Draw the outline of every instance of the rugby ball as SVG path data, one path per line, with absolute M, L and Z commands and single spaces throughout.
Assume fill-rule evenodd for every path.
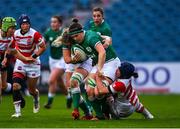
M 77 44 L 76 44 L 72 46 L 71 49 L 71 56 L 72 58 L 77 54 L 81 55 L 80 56 L 80 62 L 77 63 L 79 63 L 84 61 L 87 60 L 87 56 L 85 52 L 83 47 Z

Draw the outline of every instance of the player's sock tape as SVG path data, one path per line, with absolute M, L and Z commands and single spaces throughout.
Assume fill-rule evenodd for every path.
M 92 78 L 88 78 L 88 84 L 91 88 L 95 88 L 96 87 L 96 83 L 94 79 Z

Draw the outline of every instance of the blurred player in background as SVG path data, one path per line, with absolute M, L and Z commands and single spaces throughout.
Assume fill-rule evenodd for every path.
M 132 85 L 132 77 L 137 78 L 138 76 L 138 75 L 135 70 L 135 68 L 132 64 L 127 62 L 123 62 L 116 72 L 116 80 L 113 84 L 108 86 L 104 86 L 101 80 L 97 80 L 97 87 L 95 88 L 96 90 L 96 96 L 101 96 L 106 94 L 110 94 L 113 95 L 107 98 L 107 104 L 108 102 L 110 109 L 111 114 L 112 112 L 112 117 L 116 119 L 123 118 L 130 116 L 133 112 L 141 113 L 146 119 L 153 119 L 154 117 L 143 105 L 139 100 L 138 96 Z M 114 99 L 113 97 L 114 95 Z
M 5 51 L 7 48 L 5 47 L 3 48 L 2 46 L 6 46 L 3 44 L 7 43 L 1 39 L 0 44 L 1 42 L 1 50 L 0 51 L 1 55 L 0 59 L 2 63 L 3 62 L 6 61 L 6 66 L 4 67 L 1 66 L 1 77 L 2 75 L 1 79 L 2 77 L 0 84 L 1 82 L 0 86 L 1 85 L 3 90 L 6 92 L 10 92 L 12 88 L 12 85 L 9 83 L 7 83 L 7 68 L 8 62 L 7 62 L 6 58 L 7 60 L 6 56 L 4 59 Z M 2 24 L 1 18 L 0 21 L 0 29 Z M 16 22 L 13 23 L 12 21 L 12 28 L 14 23 L 14 27 Z M 3 32 L 7 31 L 5 29 L 4 31 L 1 29 L 3 34 Z M 4 28 L 4 25 L 7 23 L 4 23 L 3 26 Z M 2 33 L 1 35 L 0 37 L 2 38 Z M 10 58 L 10 57 L 11 56 L 7 57 Z M 11 38 L 10 36 L 9 38 Z M 8 44 L 8 41 L 7 42 Z
M 15 49 L 15 45 L 14 38 L 13 36 L 15 31 L 16 25 L 16 20 L 12 17 L 4 17 L 2 21 L 2 28 L 0 30 L 0 68 L 1 76 L 0 83 L 1 81 L 0 88 L 0 95 L 1 93 L 1 89 L 5 90 L 5 91 L 9 90 L 7 91 L 11 90 L 11 84 L 9 83 L 7 83 L 7 67 L 10 55 L 11 54 L 15 55 L 15 57 L 23 61 L 32 62 L 34 61 L 34 59 L 26 57 L 25 57 Z
M 23 86 L 21 82 L 26 78 L 27 78 L 27 84 L 29 92 L 33 97 L 34 102 L 33 109 L 33 113 L 37 113 L 38 112 L 40 107 L 39 102 L 39 92 L 36 86 L 37 86 L 37 82 L 39 78 L 40 74 L 40 61 L 39 56 L 46 50 L 46 46 L 43 38 L 40 33 L 35 30 L 31 28 L 31 24 L 30 19 L 26 14 L 22 14 L 19 18 L 19 23 L 20 29 L 19 29 L 15 31 L 14 36 L 16 43 L 16 49 L 22 54 L 27 57 L 31 57 L 35 59 L 36 60 L 34 63 L 28 64 L 25 62 L 17 59 L 15 64 L 13 76 L 13 101 L 15 109 L 15 113 L 11 116 L 14 117 L 20 117 L 21 115 L 21 110 L 25 105 L 25 101 L 20 92 L 21 87 Z
M 48 109 L 51 108 L 55 94 L 56 94 L 57 86 L 60 86 L 63 93 L 66 94 L 67 94 L 66 88 L 63 80 L 63 76 L 65 71 L 65 64 L 62 51 L 62 45 L 60 44 L 53 43 L 53 42 L 56 38 L 62 34 L 62 24 L 63 22 L 61 17 L 59 16 L 52 16 L 51 19 L 51 27 L 45 32 L 44 37 L 47 43 L 49 43 L 50 47 L 50 53 L 49 62 L 50 72 L 49 83 L 48 98 L 48 102 L 43 106 Z M 70 95 L 68 95 L 67 98 L 67 108 L 69 108 L 71 107 L 71 103 L 72 99 Z
M 88 26 L 87 29 L 87 30 L 91 30 L 97 32 L 103 39 L 104 37 L 103 43 L 104 41 L 103 45 L 105 49 L 106 48 L 111 44 L 112 44 L 112 33 L 111 29 L 109 25 L 105 20 L 104 17 L 104 13 L 103 9 L 99 7 L 95 7 L 94 9 L 93 7 L 92 14 L 92 19 L 94 19 L 90 21 Z

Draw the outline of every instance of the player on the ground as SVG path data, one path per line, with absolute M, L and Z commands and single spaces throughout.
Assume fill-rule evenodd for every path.
M 22 14 L 19 18 L 19 23 L 20 29 L 16 30 L 14 34 L 14 37 L 16 41 L 16 49 L 22 54 L 27 57 L 31 57 L 37 60 L 34 63 L 28 64 L 25 62 L 17 59 L 15 64 L 13 76 L 13 101 L 15 109 L 15 114 L 12 115 L 12 117 L 20 117 L 21 115 L 21 107 L 22 109 L 25 105 L 25 101 L 22 96 L 20 92 L 20 89 L 22 86 L 21 82 L 26 78 L 27 78 L 27 83 L 28 89 L 30 93 L 33 97 L 34 102 L 33 109 L 33 113 L 37 113 L 38 112 L 40 107 L 39 102 L 39 92 L 37 88 L 36 89 L 37 82 L 39 78 L 40 74 L 40 61 L 39 56 L 46 50 L 46 46 L 43 38 L 40 33 L 35 30 L 32 27 L 31 29 L 31 24 L 30 19 L 26 14 Z
M 60 86 L 63 93 L 67 94 L 66 88 L 63 80 L 63 76 L 65 71 L 65 65 L 66 65 L 64 61 L 62 50 L 62 45 L 60 44 L 56 44 L 53 42 L 56 38 L 62 34 L 62 24 L 63 22 L 61 17 L 59 16 L 52 16 L 51 18 L 51 22 L 50 26 L 52 26 L 45 32 L 44 37 L 47 43 L 49 43 L 50 51 L 49 62 L 50 72 L 49 83 L 48 98 L 48 102 L 43 106 L 48 109 L 51 108 L 55 94 L 56 94 L 57 86 Z M 70 95 L 68 95 L 67 98 L 67 108 L 69 108 L 71 107 L 71 103 L 72 99 Z
M 111 111 L 113 117 L 116 119 L 122 118 L 130 116 L 133 112 L 141 113 L 146 119 L 153 119 L 154 117 L 143 105 L 139 100 L 138 96 L 132 85 L 132 77 L 137 78 L 138 76 L 137 71 L 136 73 L 135 68 L 131 63 L 125 62 L 121 64 L 121 66 L 117 69 L 116 74 L 116 80 L 113 84 L 106 87 L 107 86 L 104 86 L 101 80 L 97 80 L 97 87 L 95 88 L 96 96 L 101 96 L 107 94 L 117 95 L 117 96 L 113 98 L 111 95 L 108 99 L 107 97 L 107 101 L 110 107 L 110 111 Z
M 94 88 L 96 85 L 95 75 L 97 74 L 99 77 L 103 75 L 106 76 L 106 79 L 104 83 L 105 83 L 108 85 L 112 83 L 114 81 L 115 77 L 115 73 L 116 69 L 120 66 L 120 61 L 111 45 L 108 46 L 105 50 L 102 44 L 103 44 L 103 39 L 97 33 L 90 30 L 88 31 L 84 31 L 81 24 L 78 23 L 78 20 L 76 20 L 69 28 L 69 34 L 75 41 L 75 43 L 81 45 L 79 46 L 83 47 L 85 52 L 87 56 L 93 60 L 93 68 L 88 76 L 88 78 L 86 82 L 87 87 L 86 90 L 87 91 L 89 100 L 90 100 L 95 111 L 97 116 L 101 119 L 104 119 L 104 116 L 102 112 L 99 112 L 99 103 L 94 96 Z M 74 81 L 77 85 L 77 80 L 75 80 Z
M 2 21 L 2 28 L 0 30 L 0 72 L 1 76 L 0 81 L 1 82 L 0 87 L 0 96 L 1 94 L 1 89 L 5 90 L 5 91 L 9 90 L 7 91 L 11 90 L 11 84 L 9 83 L 7 83 L 7 64 L 9 60 L 10 54 L 16 55 L 15 56 L 15 57 L 23 61 L 32 62 L 35 60 L 33 58 L 29 58 L 25 57 L 15 49 L 15 44 L 13 36 L 15 31 L 16 25 L 16 20 L 12 17 L 4 17 Z

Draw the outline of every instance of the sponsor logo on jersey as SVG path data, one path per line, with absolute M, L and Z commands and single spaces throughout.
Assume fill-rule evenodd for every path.
M 18 66 L 17 70 L 18 68 L 18 70 L 22 70 L 22 66 Z
M 90 47 L 86 47 L 86 49 L 88 52 L 92 52 L 92 49 Z
M 53 37 L 49 37 L 49 40 L 52 41 L 53 41 Z
M 27 39 L 27 43 L 30 44 L 31 43 L 31 39 Z
M 34 73 L 32 73 L 32 76 L 36 76 L 36 74 Z
M 99 32 L 96 33 L 99 35 L 101 35 L 101 33 Z

